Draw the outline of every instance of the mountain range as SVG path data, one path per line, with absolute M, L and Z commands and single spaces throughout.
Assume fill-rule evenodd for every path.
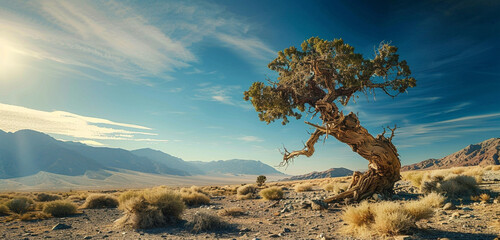
M 454 167 L 471 166 L 475 166 L 500 165 L 499 154 L 500 156 L 500 138 L 492 138 L 476 144 L 472 144 L 468 146 L 461 150 L 447 156 L 439 159 L 430 159 L 417 163 L 405 166 L 402 167 L 402 171 L 426 169 L 441 169 Z
M 14 133 L 0 131 L 0 179 L 18 178 L 34 175 L 40 172 L 44 172 L 69 176 L 80 176 L 85 175 L 90 178 L 105 178 L 110 175 L 108 171 L 116 171 L 129 170 L 143 173 L 182 176 L 221 174 L 275 175 L 284 175 L 272 167 L 259 161 L 234 159 L 225 161 L 202 162 L 198 161 L 186 161 L 163 152 L 147 148 L 130 151 L 118 148 L 96 147 L 89 146 L 82 143 L 59 141 L 46 134 L 30 130 L 21 130 Z
M 350 170 L 345 168 L 330 168 L 330 169 L 323 171 L 319 172 L 315 171 L 307 174 L 294 176 L 287 178 L 282 179 L 281 181 L 288 181 L 301 180 L 314 179 L 325 178 L 338 177 L 351 176 L 354 172 Z

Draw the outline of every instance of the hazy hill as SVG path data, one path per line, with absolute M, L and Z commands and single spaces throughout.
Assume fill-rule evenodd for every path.
M 152 160 L 166 165 L 172 168 L 177 169 L 181 169 L 191 175 L 200 175 L 205 173 L 198 168 L 195 164 L 185 161 L 180 158 L 175 157 L 169 154 L 165 153 L 161 151 L 148 148 L 138 149 L 130 152 L 138 156 L 145 157 Z
M 405 166 L 402 167 L 402 171 L 412 170 L 427 169 L 439 169 L 455 167 L 466 166 L 474 166 L 479 165 L 483 166 L 490 165 L 500 165 L 499 154 L 500 156 L 500 138 L 492 138 L 476 144 L 472 144 L 459 151 L 440 159 L 430 159 L 417 163 Z
M 80 143 L 59 141 L 46 134 L 30 130 L 23 130 L 13 133 L 7 133 L 0 130 L 0 179 L 16 178 L 34 175 L 40 172 L 52 173 L 60 175 L 73 176 L 85 176 L 91 179 L 104 179 L 112 175 L 109 171 L 119 172 L 123 170 L 129 170 L 143 173 L 181 176 L 215 174 L 245 174 L 249 175 L 272 174 L 282 174 L 270 166 L 255 160 L 236 160 L 205 162 L 189 162 L 162 152 L 151 149 L 142 149 L 131 151 L 117 148 L 93 147 Z
M 282 179 L 282 181 L 302 180 L 311 179 L 316 179 L 334 177 L 338 177 L 351 176 L 354 172 L 350 170 L 345 168 L 332 168 L 325 171 L 318 172 L 316 171 L 307 174 L 301 175 L 293 176 L 289 178 Z
M 207 173 L 210 174 L 239 174 L 262 175 L 268 175 L 283 174 L 272 167 L 259 161 L 253 160 L 249 160 L 233 159 L 223 161 L 223 160 L 207 162 L 195 161 L 191 162 Z
M 106 168 L 93 159 L 89 158 L 69 149 L 61 147 L 61 142 L 56 140 L 45 134 L 29 130 L 22 130 L 15 133 L 7 133 L 0 130 L 0 178 L 9 178 L 27 176 L 35 174 L 42 171 L 73 176 L 82 175 L 89 170 L 96 170 Z

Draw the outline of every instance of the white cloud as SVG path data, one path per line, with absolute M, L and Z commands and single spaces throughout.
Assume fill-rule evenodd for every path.
M 240 86 L 232 86 L 212 85 L 209 83 L 203 83 L 203 87 L 197 90 L 196 98 L 200 100 L 213 101 L 229 105 L 241 107 L 246 109 L 250 109 L 251 105 L 246 103 L 242 100 L 235 100 L 236 97 L 232 97 L 237 95 L 241 97 L 238 99 L 243 99 L 241 88 Z
M 46 112 L 19 106 L 4 104 L 0 103 L 0 129 L 9 132 L 13 132 L 24 129 L 29 129 L 51 134 L 58 134 L 73 137 L 79 139 L 85 139 L 82 141 L 97 140 L 119 140 L 142 141 L 168 141 L 164 140 L 147 138 L 138 138 L 137 135 L 156 136 L 156 133 L 144 132 L 152 130 L 151 128 L 134 124 L 121 123 L 99 118 L 88 117 L 61 111 Z M 123 128 L 137 129 L 140 131 L 127 130 Z M 108 125 L 108 127 L 102 125 Z
M 90 140 L 80 140 L 82 141 L 78 141 L 81 143 L 92 146 L 103 146 L 105 145 L 96 141 Z
M 152 77 L 171 79 L 167 73 L 183 68 L 191 68 L 194 74 L 202 71 L 191 66 L 199 60 L 191 51 L 193 44 L 206 40 L 213 41 L 235 50 L 239 53 L 261 60 L 266 60 L 274 55 L 274 51 L 251 32 L 251 26 L 238 19 L 218 5 L 205 2 L 169 1 L 152 2 L 135 6 L 133 2 L 95 1 L 54 1 L 15 2 L 4 2 L 0 8 L 0 39 L 3 43 L 7 42 L 9 49 L 15 49 L 16 53 L 62 65 L 85 74 L 93 75 L 98 72 L 118 78 L 144 82 L 150 84 L 147 79 Z
M 239 140 L 249 142 L 262 142 L 263 140 L 255 136 L 243 136 L 238 138 L 237 139 Z

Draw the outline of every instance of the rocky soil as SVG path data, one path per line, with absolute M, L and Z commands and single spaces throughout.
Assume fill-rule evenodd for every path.
M 258 199 L 248 200 L 236 200 L 235 196 L 228 196 L 212 197 L 210 205 L 190 208 L 185 211 L 182 222 L 170 227 L 150 230 L 116 229 L 112 223 L 122 215 L 121 209 L 90 209 L 81 210 L 81 214 L 71 217 L 32 221 L 15 221 L 7 222 L 5 217 L 0 217 L 0 239 L 356 239 L 350 236 L 342 235 L 341 228 L 345 225 L 341 218 L 343 205 L 339 204 L 331 204 L 328 209 L 318 210 L 312 210 L 309 206 L 316 209 L 321 209 L 320 205 L 315 204 L 312 200 L 325 198 L 330 194 L 318 188 L 313 191 L 297 193 L 291 188 L 285 190 L 285 199 L 278 202 Z M 500 229 L 492 225 L 493 221 L 500 219 L 500 203 L 491 201 L 487 203 L 472 202 L 467 199 L 453 199 L 452 206 L 448 205 L 443 209 L 437 210 L 433 219 L 417 222 L 418 229 L 413 230 L 404 236 L 392 237 L 388 239 L 494 239 L 500 234 Z M 231 224 L 225 231 L 192 233 L 186 225 L 193 219 L 193 215 L 200 210 L 216 214 L 218 210 L 233 207 L 240 207 L 246 210 L 245 216 L 225 216 L 221 218 Z M 399 181 L 396 187 L 395 201 L 403 201 L 417 198 L 420 194 L 414 193 L 415 189 L 407 182 Z M 500 171 L 490 172 L 485 173 L 485 181 L 481 184 L 481 188 L 497 195 L 500 191 Z M 52 230 L 57 224 L 64 229 Z

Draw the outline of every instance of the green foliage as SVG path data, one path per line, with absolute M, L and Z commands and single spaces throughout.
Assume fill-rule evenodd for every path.
M 406 61 L 398 59 L 397 47 L 382 42 L 376 51 L 373 59 L 365 58 L 362 54 L 354 53 L 354 47 L 347 44 L 341 39 L 330 41 L 324 40 L 317 37 L 313 37 L 301 43 L 301 51 L 293 46 L 277 53 L 278 57 L 268 64 L 269 69 L 276 71 L 279 75 L 276 82 L 271 82 L 267 85 L 261 82 L 255 82 L 244 94 L 244 99 L 251 101 L 259 115 L 260 120 L 269 123 L 277 119 L 282 119 L 282 124 L 288 123 L 288 117 L 301 118 L 300 112 L 304 112 L 308 108 L 315 108 L 318 101 L 324 101 L 332 103 L 336 101 L 345 106 L 356 92 L 361 92 L 365 94 L 374 93 L 374 89 L 381 89 L 389 95 L 393 96 L 406 91 L 407 88 L 416 86 L 416 81 L 412 76 Z
M 63 217 L 72 215 L 76 213 L 76 209 L 77 209 L 76 205 L 70 202 L 62 200 L 58 200 L 56 201 L 52 201 L 44 204 L 43 210 L 41 210 L 45 213 L 50 214 L 55 217 Z
M 10 210 L 11 211 L 20 214 L 24 213 L 31 209 L 33 206 L 33 202 L 32 200 L 25 197 L 17 197 L 12 199 L 5 204 Z
M 258 175 L 256 182 L 258 186 L 262 186 L 265 182 L 267 180 L 266 176 L 262 175 L 260 175 L 259 177 Z

